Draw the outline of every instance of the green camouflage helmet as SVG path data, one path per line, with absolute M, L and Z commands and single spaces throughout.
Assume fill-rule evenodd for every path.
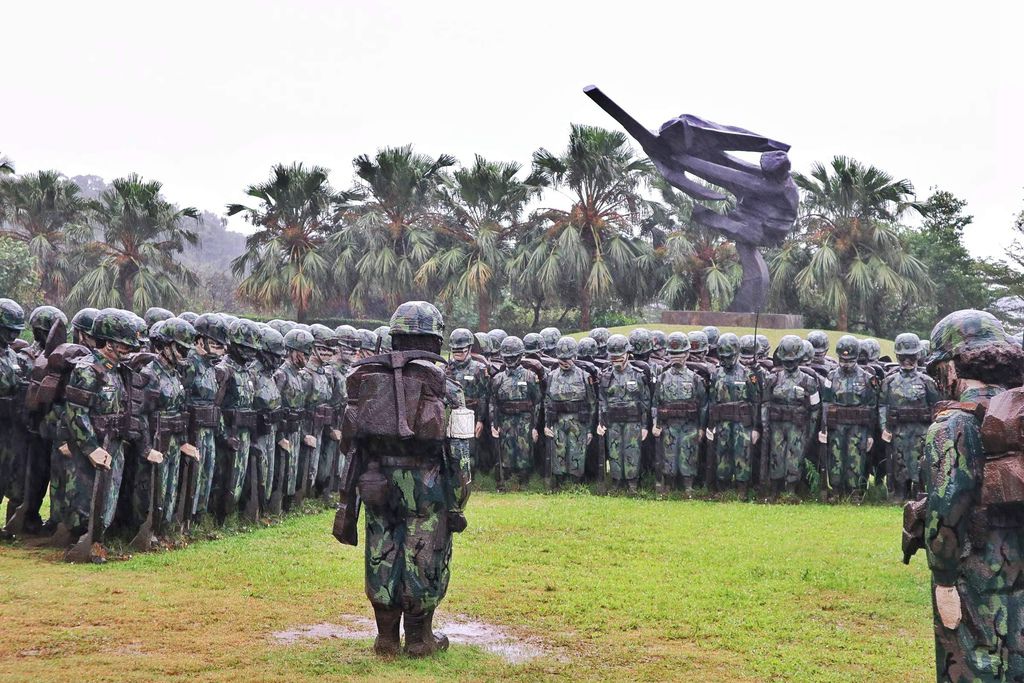
M 185 321 L 194 326 L 195 321 L 198 317 L 197 313 L 190 311 L 185 311 L 180 313 L 177 317 Z
M 693 331 L 688 333 L 688 340 L 690 344 L 691 352 L 698 354 L 698 355 L 707 353 L 709 349 L 709 343 L 706 333 L 702 331 Z
M 572 360 L 576 358 L 578 351 L 578 345 L 575 339 L 571 337 L 563 336 L 556 342 L 555 349 L 555 355 L 558 360 Z
M 377 336 L 380 353 L 390 353 L 392 350 L 392 343 L 390 329 L 386 326 L 382 326 L 375 329 L 374 332 Z
M 613 358 L 622 357 L 626 355 L 629 349 L 629 341 L 626 336 L 619 334 L 615 334 L 608 337 L 607 346 L 608 355 Z
M 163 335 L 171 341 L 185 348 L 190 349 L 194 347 L 196 331 L 192 324 L 181 318 L 176 317 L 163 321 L 161 330 Z
M 809 333 L 807 337 L 807 341 L 810 342 L 816 354 L 824 354 L 829 351 L 830 343 L 829 337 L 824 331 L 816 330 Z
M 480 354 L 487 355 L 493 354 L 494 348 L 491 337 L 487 333 L 481 332 L 477 332 L 473 334 L 475 342 L 475 346 Z
M 501 344 L 508 335 L 502 328 L 496 328 L 491 330 L 487 333 L 491 338 L 493 342 L 495 348 L 500 348 Z
M 339 344 L 351 350 L 356 350 L 360 348 L 360 339 L 357 331 L 352 325 L 341 325 L 334 329 Z
M 659 352 L 665 350 L 667 343 L 667 336 L 665 332 L 661 330 L 655 330 L 651 332 L 652 348 L 653 352 Z
M 602 349 L 606 347 L 611 334 L 608 329 L 603 327 L 598 327 L 591 330 L 589 336 L 594 339 L 597 344 L 599 349 Z
M 100 311 L 96 316 L 93 323 L 91 335 L 99 340 L 107 342 L 117 342 L 133 348 L 140 346 L 136 325 L 129 313 L 118 309 L 107 308 Z
M 149 328 L 144 319 L 133 312 L 129 311 L 123 311 L 127 316 L 135 332 L 139 345 L 145 345 L 148 341 Z M 113 309 L 117 310 L 121 309 Z
M 501 343 L 499 352 L 503 359 L 509 360 L 521 357 L 525 351 L 525 347 L 523 341 L 519 338 L 515 336 L 507 336 Z
M 283 335 L 268 324 L 265 328 L 261 328 L 261 338 L 264 351 L 274 356 L 284 356 L 286 352 L 285 344 Z
M 163 329 L 165 325 L 165 321 L 157 321 L 148 329 L 148 338 L 152 343 L 161 345 L 170 344 L 173 340 L 169 334 L 164 333 Z
M 310 326 L 310 332 L 314 338 L 315 344 L 323 346 L 333 347 L 337 345 L 337 337 L 334 331 L 330 328 L 321 324 L 314 324 Z
M 799 362 L 803 353 L 803 340 L 799 337 L 795 335 L 785 335 L 781 340 L 778 347 L 778 357 L 781 362 Z
M 311 333 L 300 329 L 293 329 L 284 335 L 284 342 L 285 348 L 289 351 L 297 351 L 302 353 L 309 354 L 313 352 L 314 339 Z
M 204 313 L 198 317 L 193 325 L 198 336 L 205 337 L 226 346 L 228 342 L 227 337 L 227 326 L 222 315 L 215 313 Z
M 143 315 L 143 318 L 146 323 L 148 329 L 152 328 L 153 324 L 159 321 L 166 320 L 174 317 L 173 313 L 165 308 L 155 307 L 149 307 Z
M 472 346 L 475 338 L 472 332 L 466 328 L 457 328 L 450 333 L 449 340 L 449 345 L 452 351 L 466 349 Z
M 1001 322 L 988 312 L 972 309 L 966 309 L 951 313 L 936 324 L 931 333 L 930 340 L 932 351 L 928 359 L 929 368 L 935 363 L 953 359 L 965 352 L 993 345 L 1004 345 L 1010 343 Z
M 895 338 L 894 342 L 895 352 L 897 356 L 911 355 L 918 356 L 921 351 L 921 342 L 919 337 L 913 333 L 901 333 Z
M 638 328 L 631 331 L 628 337 L 631 353 L 638 355 L 646 354 L 650 353 L 653 347 L 650 331 L 645 328 Z
M 548 327 L 543 329 L 539 333 L 543 341 L 542 347 L 544 352 L 549 353 L 555 351 L 558 343 L 562 336 L 560 331 L 554 327 Z
M 359 348 L 376 354 L 378 350 L 378 340 L 376 335 L 372 330 L 361 328 L 356 331 L 359 337 Z
M 89 334 L 91 330 L 93 322 L 100 310 L 93 308 L 83 308 L 76 313 L 71 320 L 72 327 L 84 333 Z
M 540 352 L 543 346 L 543 338 L 537 333 L 532 333 L 532 332 L 525 335 L 522 340 L 524 345 L 525 352 L 529 353 Z
M 389 330 L 391 335 L 410 334 L 421 334 L 434 336 L 443 341 L 444 325 L 442 314 L 433 304 L 425 301 L 410 301 L 400 305 L 391 316 Z
M 728 359 L 734 357 L 739 353 L 740 347 L 739 338 L 733 333 L 725 333 L 720 336 L 718 340 L 718 355 L 720 359 Z
M 29 316 L 28 324 L 31 328 L 45 331 L 48 333 L 56 321 L 61 320 L 66 326 L 67 322 L 67 318 L 65 314 L 57 308 L 49 305 L 44 305 L 35 308 Z
M 597 355 L 598 349 L 596 341 L 591 337 L 582 337 L 577 346 L 577 354 L 580 359 L 591 359 Z
M 767 336 L 758 334 L 755 338 L 759 354 L 766 358 L 770 350 L 770 342 Z
M 739 340 L 739 352 L 741 357 L 747 358 L 751 358 L 755 356 L 757 352 L 757 344 L 754 335 L 743 335 Z
M 20 332 L 25 326 L 25 316 L 23 308 L 16 302 L 8 298 L 0 298 L 0 327 Z
M 707 337 L 709 349 L 716 349 L 721 335 L 719 329 L 714 326 L 706 326 L 702 330 Z
M 861 341 L 861 350 L 868 362 L 875 362 L 879 360 L 881 353 L 881 348 L 879 343 L 876 339 L 871 338 Z
M 260 329 L 255 322 L 247 319 L 239 319 L 229 325 L 228 332 L 228 340 L 231 345 L 249 347 L 258 350 L 262 350 L 262 341 Z
M 924 364 L 931 352 L 931 345 L 929 340 L 921 340 L 921 348 L 918 357 L 919 363 Z M 1010 338 L 1010 341 L 1013 342 L 1015 338 Z
M 838 341 L 836 347 L 836 353 L 840 361 L 856 361 L 860 352 L 860 343 L 858 339 L 852 335 L 844 335 Z
M 666 346 L 667 352 L 670 356 L 688 355 L 690 351 L 690 345 L 688 337 L 684 332 L 673 332 L 667 336 Z
M 814 357 L 814 347 L 809 341 L 805 340 L 801 340 L 803 352 L 802 351 L 801 362 L 806 364 L 811 362 Z

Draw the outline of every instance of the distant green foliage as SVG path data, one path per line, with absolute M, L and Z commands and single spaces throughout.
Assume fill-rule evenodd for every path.
M 36 261 L 25 242 L 9 237 L 0 236 L 0 296 L 16 300 L 26 308 L 30 308 L 41 302 L 40 281 Z

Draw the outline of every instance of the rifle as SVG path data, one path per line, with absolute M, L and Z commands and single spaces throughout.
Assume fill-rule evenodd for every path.
M 260 498 L 261 492 L 260 493 L 257 449 L 254 445 L 249 448 L 248 460 L 247 483 L 248 493 L 248 497 L 243 515 L 245 519 L 255 524 L 259 519 Z
M 596 447 L 597 455 L 598 481 L 598 487 L 599 493 L 603 495 L 607 493 L 607 482 L 606 461 L 607 457 L 606 444 L 606 439 L 605 435 L 597 434 L 595 429 L 595 436 L 597 443 Z
M 90 509 L 91 510 L 86 532 L 80 537 L 76 544 L 66 551 L 64 558 L 66 562 L 79 563 L 90 562 L 93 558 L 93 545 L 97 543 L 96 524 L 102 525 L 101 520 L 111 482 L 112 474 L 111 469 L 96 468 Z M 110 441 L 109 431 L 105 436 L 103 448 L 109 453 Z M 101 548 L 94 556 L 100 561 L 105 561 L 105 552 Z
M 829 478 L 829 464 L 830 450 L 827 438 L 824 444 L 818 443 L 819 466 L 820 486 L 820 499 L 822 503 L 827 502 L 828 498 L 828 493 L 831 489 Z M 817 434 L 815 438 L 817 441 Z
M 664 433 L 659 437 L 655 437 L 652 430 L 651 437 L 654 441 L 655 457 L 656 489 L 659 495 L 663 494 L 665 489 L 665 479 L 664 474 L 665 464 Z M 664 430 L 665 426 L 660 428 Z
M 333 454 L 330 465 L 331 471 L 328 483 L 322 494 L 322 499 L 325 505 L 330 505 L 332 497 L 338 485 L 338 477 L 339 461 L 341 457 L 340 444 L 339 443 L 337 452 Z
M 336 513 L 332 532 L 335 538 L 341 543 L 353 546 L 358 546 L 358 534 L 357 527 L 361 502 L 357 484 L 363 466 L 361 450 L 356 444 L 345 457 L 346 464 L 341 477 L 341 486 L 339 503 Z
M 179 495 L 174 516 L 174 521 L 184 533 L 188 531 L 191 525 L 193 512 L 193 502 L 195 498 L 198 481 L 198 463 L 191 457 L 183 456 L 180 469 L 179 484 Z
M 770 492 L 770 449 L 769 445 L 770 441 L 770 426 L 763 426 L 760 441 L 759 483 L 761 490 L 763 496 L 767 497 Z
M 553 463 L 555 456 L 555 441 L 554 437 L 548 437 L 542 433 L 544 437 L 545 455 L 545 485 L 548 490 L 553 490 Z
M 291 455 L 275 442 L 274 447 L 276 451 L 275 464 L 273 475 L 273 488 L 268 507 L 270 515 L 280 515 L 282 510 L 283 498 L 284 482 L 286 474 L 287 460 Z
M 300 458 L 299 463 L 301 467 L 298 475 L 301 480 L 297 486 L 294 498 L 294 503 L 296 507 L 301 506 L 308 492 L 309 479 L 311 469 L 312 449 L 303 443 L 305 434 L 298 444 Z
M 134 538 L 130 541 L 130 546 L 140 553 L 150 550 L 152 546 L 152 539 L 162 517 L 162 509 L 160 505 L 158 470 L 159 466 L 155 463 L 144 460 L 149 465 L 150 473 L 150 480 L 149 503 L 147 515 Z M 155 415 L 155 433 L 160 440 L 161 417 L 159 411 Z M 159 441 L 157 445 L 163 445 Z
M 491 437 L 493 442 L 493 449 L 496 456 L 496 464 L 498 477 L 497 486 L 499 490 L 504 490 L 505 482 L 501 444 L 501 439 L 500 435 L 497 437 Z

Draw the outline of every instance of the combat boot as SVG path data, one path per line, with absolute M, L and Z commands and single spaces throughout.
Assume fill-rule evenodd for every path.
M 381 657 L 395 657 L 399 655 L 401 649 L 400 634 L 400 623 L 403 611 L 399 608 L 387 608 L 374 605 L 375 618 L 378 631 L 374 644 L 374 653 Z
M 636 495 L 638 492 L 638 480 L 635 479 L 631 480 L 627 480 L 627 485 L 628 491 L 630 495 Z
M 746 482 L 739 482 L 737 485 L 737 493 L 739 500 L 746 502 L 748 499 L 748 486 Z
M 693 493 L 693 488 L 694 478 L 691 476 L 684 476 L 682 479 L 683 484 L 684 492 L 687 497 L 692 497 Z
M 429 656 L 438 651 L 443 651 L 447 649 L 449 644 L 448 638 L 442 634 L 438 636 L 432 632 L 432 624 L 433 610 L 416 613 L 406 612 L 404 616 L 406 642 L 405 643 L 405 651 L 408 656 L 416 658 Z

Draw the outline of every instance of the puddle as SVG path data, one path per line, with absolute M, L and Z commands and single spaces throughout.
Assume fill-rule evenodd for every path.
M 476 646 L 513 664 L 520 664 L 549 654 L 541 642 L 536 639 L 522 637 L 503 627 L 458 616 L 435 621 L 435 630 L 446 634 L 452 644 Z M 334 638 L 349 639 L 373 639 L 376 635 L 375 621 L 367 618 L 346 615 L 341 623 L 323 623 L 304 626 L 289 630 L 276 632 L 271 635 L 281 645 L 292 645 L 304 640 L 322 640 Z

